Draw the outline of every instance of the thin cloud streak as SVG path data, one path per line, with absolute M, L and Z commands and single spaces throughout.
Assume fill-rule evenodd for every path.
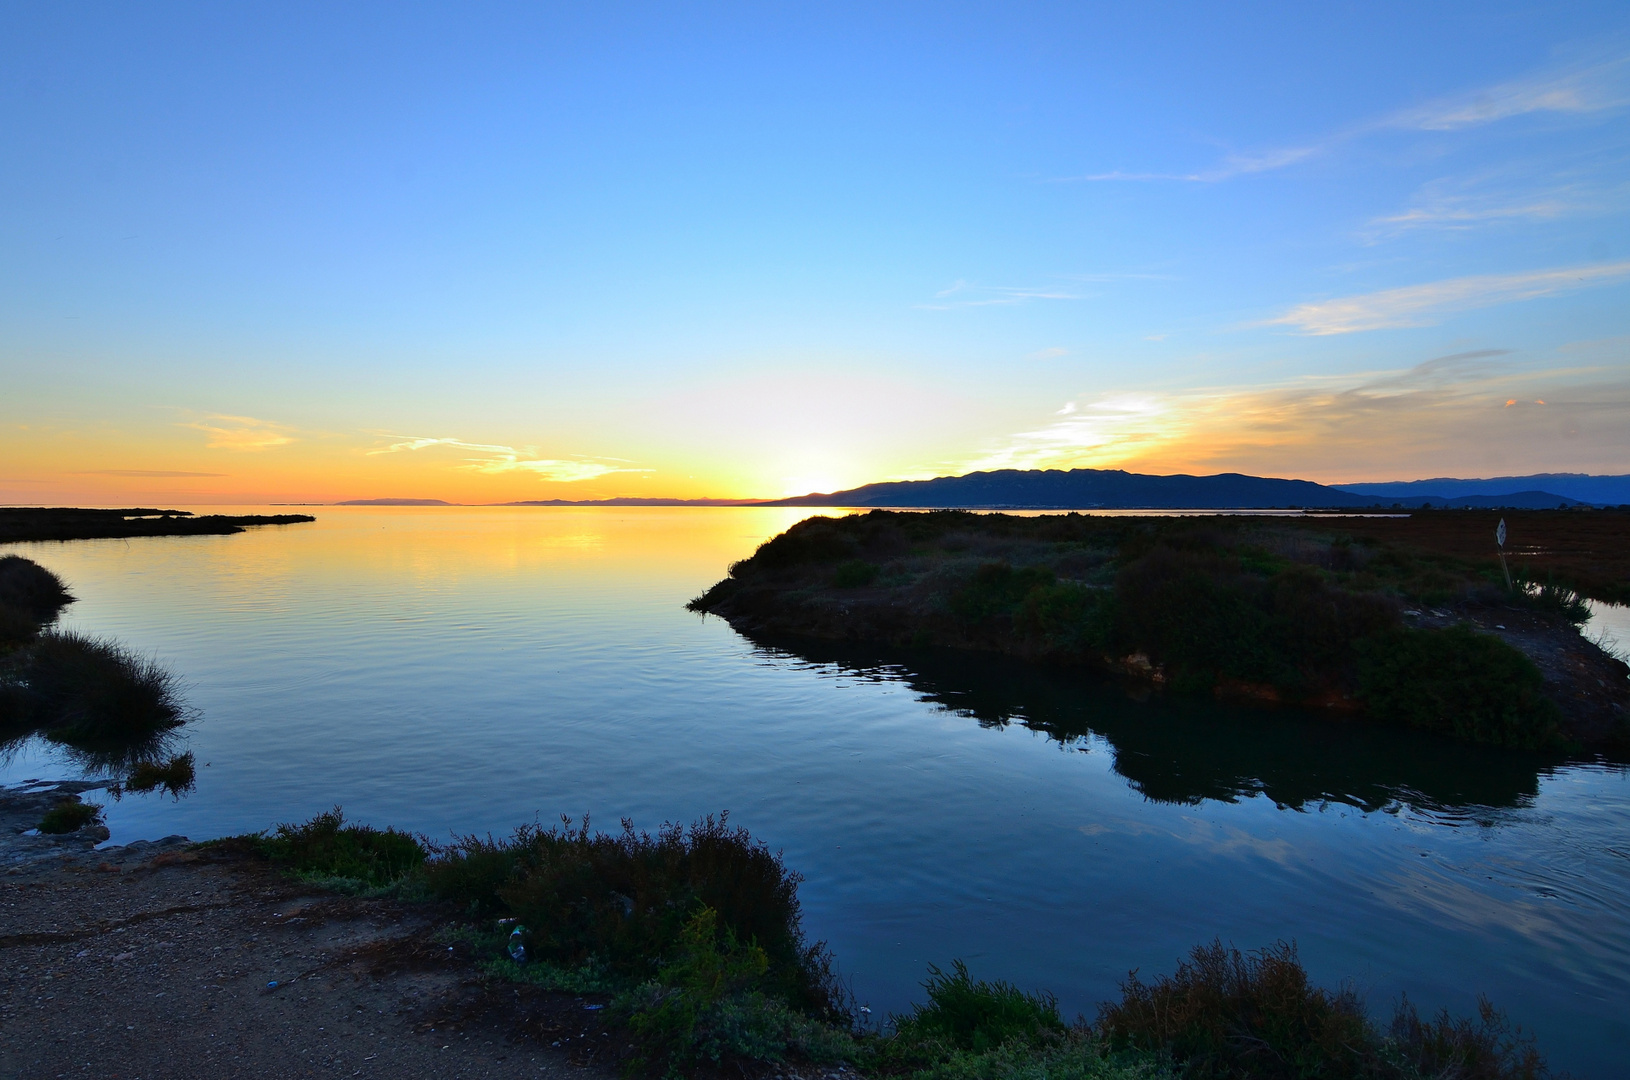
M 206 418 L 213 423 L 187 422 L 179 425 L 204 432 L 210 436 L 206 444 L 207 448 L 249 452 L 256 452 L 287 445 L 296 441 L 291 429 L 285 425 L 250 417 L 213 414 Z
M 1587 114 L 1615 110 L 1630 104 L 1630 55 L 1499 84 L 1465 94 L 1444 97 L 1340 130 L 1308 145 L 1232 153 L 1212 168 L 1183 172 L 1112 171 L 1055 179 L 1050 182 L 1167 182 L 1214 183 L 1285 168 L 1327 153 L 1342 145 L 1385 131 L 1452 132 L 1534 113 Z
M 1260 326 L 1290 326 L 1309 336 L 1328 336 L 1375 330 L 1429 325 L 1438 317 L 1460 311 L 1560 294 L 1630 276 L 1630 261 L 1609 264 L 1583 266 L 1515 274 L 1469 276 L 1378 291 L 1371 293 L 1300 304 L 1279 316 L 1253 325 Z
M 627 463 L 614 459 L 571 458 L 567 459 L 539 458 L 534 448 L 517 448 L 501 444 L 481 444 L 450 437 L 406 437 L 390 444 L 367 451 L 367 456 L 372 456 L 437 448 L 449 448 L 477 455 L 466 458 L 459 468 L 490 475 L 514 472 L 529 473 L 546 482 L 573 483 L 596 479 L 610 474 L 648 472 L 652 470 L 628 467 Z

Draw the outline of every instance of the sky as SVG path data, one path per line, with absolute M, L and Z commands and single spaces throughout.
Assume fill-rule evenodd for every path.
M 1630 473 L 1630 6 L 1614 3 L 1411 3 L 1337 4 L 11 4 L 0 6 L 0 502 L 183 505 L 398 497 L 470 502 L 627 496 L 770 497 L 994 468 L 1118 467 L 1147 472 L 1240 472 L 1342 482 L 1554 472 Z

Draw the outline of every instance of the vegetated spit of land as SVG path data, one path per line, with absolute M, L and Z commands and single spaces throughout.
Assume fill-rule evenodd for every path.
M 1498 515 L 1459 511 L 1419 513 L 1406 518 L 1116 517 L 876 512 L 807 520 L 770 540 L 689 606 L 721 616 L 745 634 L 980 649 L 1104 670 L 1189 691 L 1339 709 L 1444 732 L 1463 740 L 1526 748 L 1630 746 L 1630 668 L 1577 633 L 1586 613 L 1581 597 L 1623 600 L 1630 576 L 1630 514 L 1609 511 L 1507 514 L 1511 586 L 1494 540 Z
M 224 535 L 242 532 L 248 527 L 312 522 L 316 518 L 303 514 L 254 515 L 193 515 L 190 511 L 146 508 L 104 509 L 26 507 L 22 508 L 0 508 L 0 543 L 161 536 L 202 535 Z

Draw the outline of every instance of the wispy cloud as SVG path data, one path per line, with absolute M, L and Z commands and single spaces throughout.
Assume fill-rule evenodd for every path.
M 209 436 L 206 444 L 209 448 L 239 451 L 261 451 L 286 445 L 296 441 L 291 427 L 274 422 L 250 417 L 219 414 L 212 414 L 199 421 L 185 422 L 179 425 L 204 432 Z
M 1630 56 L 1620 56 L 1560 70 L 1552 70 L 1460 95 L 1445 97 L 1394 113 L 1375 126 L 1428 131 L 1451 131 L 1536 113 L 1586 114 L 1613 110 L 1630 104 Z
M 1290 326 L 1309 336 L 1327 336 L 1373 330 L 1428 325 L 1438 318 L 1454 312 L 1561 294 L 1630 275 L 1630 260 L 1616 263 L 1562 268 L 1515 274 L 1470 276 L 1395 288 L 1359 295 L 1300 304 L 1281 315 L 1258 324 L 1262 326 Z
M 103 469 L 99 470 L 77 470 L 71 475 L 93 475 L 132 478 L 201 478 L 220 477 L 228 475 L 223 473 L 158 470 L 120 469 Z
M 1030 358 L 1039 360 L 1052 359 L 1068 355 L 1069 350 L 1062 347 L 1055 346 L 1042 349 L 1029 354 Z
M 1623 342 L 1585 343 L 1594 362 L 1541 367 L 1504 349 L 1468 350 L 1431 358 L 1407 368 L 1300 378 L 1278 385 L 1221 386 L 1182 391 L 1108 395 L 1095 400 L 1077 400 L 1075 411 L 1055 413 L 1038 427 L 1007 436 L 968 460 L 945 464 L 954 469 L 1116 467 L 1155 472 L 1211 472 L 1231 470 L 1334 481 L 1439 475 L 1494 475 L 1524 470 L 1603 470 L 1630 454 L 1630 379 L 1621 362 Z
M 514 472 L 529 473 L 543 481 L 569 483 L 591 480 L 614 473 L 647 472 L 651 470 L 630 467 L 629 463 L 616 459 L 596 459 L 584 457 L 561 459 L 538 457 L 535 447 L 518 448 L 500 444 L 481 444 L 450 437 L 399 437 L 398 441 L 367 451 L 368 456 L 442 448 L 448 448 L 469 454 L 459 467 L 486 474 L 498 474 Z
M 1058 178 L 1053 182 L 1120 182 L 1163 181 L 1213 183 L 1282 169 L 1318 157 L 1355 140 L 1389 131 L 1452 132 L 1531 114 L 1546 113 L 1581 115 L 1611 111 L 1630 105 L 1630 56 L 1620 56 L 1545 71 L 1466 93 L 1443 97 L 1349 126 L 1302 145 L 1232 152 L 1211 167 L 1186 171 L 1115 170 Z
M 1590 173 L 1621 178 L 1630 164 L 1620 154 L 1575 168 L 1565 177 L 1512 175 L 1511 171 L 1460 178 L 1442 178 L 1422 186 L 1403 210 L 1372 219 L 1359 235 L 1367 243 L 1422 229 L 1454 231 L 1502 223 L 1555 220 L 1567 216 L 1608 212 L 1624 206 L 1630 185 L 1621 179 L 1604 182 L 1588 177 Z
M 916 308 L 932 310 L 948 310 L 956 308 L 1023 304 L 1038 300 L 1075 300 L 1081 297 L 1075 293 L 1065 291 L 1061 288 L 1030 287 L 983 286 L 960 280 L 935 294 L 935 302 L 915 304 Z

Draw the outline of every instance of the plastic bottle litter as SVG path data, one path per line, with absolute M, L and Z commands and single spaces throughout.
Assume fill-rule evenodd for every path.
M 515 962 L 523 964 L 526 960 L 526 951 L 523 938 L 524 926 L 516 925 L 509 936 L 508 943 L 508 953 Z

